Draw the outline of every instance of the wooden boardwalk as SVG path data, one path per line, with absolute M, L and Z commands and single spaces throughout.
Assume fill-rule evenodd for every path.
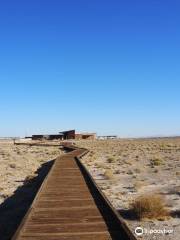
M 129 230 L 126 225 L 113 209 L 107 200 L 100 191 L 89 174 L 81 163 L 77 157 L 86 152 L 86 149 L 71 148 L 72 152 L 62 155 L 56 159 L 53 166 L 41 187 L 28 212 L 19 227 L 12 240 L 103 240 L 114 239 L 119 240 L 136 239 Z

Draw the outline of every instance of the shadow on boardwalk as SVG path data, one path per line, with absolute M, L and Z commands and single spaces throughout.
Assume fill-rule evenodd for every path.
M 49 161 L 49 162 L 42 164 L 40 168 L 36 171 L 37 176 L 31 179 L 27 180 L 24 181 L 22 186 L 17 189 L 12 196 L 6 199 L 0 206 L 0 240 L 10 240 L 14 234 L 23 218 L 25 215 L 37 193 L 44 179 L 48 173 L 50 169 L 53 164 L 54 160 Z

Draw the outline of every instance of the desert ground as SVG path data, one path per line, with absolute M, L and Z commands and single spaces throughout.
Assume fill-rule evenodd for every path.
M 95 140 L 73 141 L 76 145 L 89 149 L 89 153 L 81 159 L 99 186 L 110 201 L 127 223 L 133 232 L 137 226 L 149 230 L 173 230 L 173 233 L 146 233 L 138 238 L 145 240 L 157 239 L 160 240 L 179 240 L 180 230 L 180 138 L 165 138 L 163 139 L 147 139 Z M 8 240 L 14 233 L 31 203 L 44 178 L 52 165 L 54 159 L 59 155 L 63 153 L 58 146 L 49 147 L 43 146 L 34 146 L 14 145 L 12 141 L 0 141 L 0 162 L 1 166 L 0 171 L 0 240 Z M 144 216 L 140 218 L 133 210 L 134 203 L 143 196 L 147 196 L 153 202 L 153 196 L 159 196 L 156 200 L 157 208 L 160 208 L 159 202 L 163 204 L 165 211 L 157 216 Z
M 168 239 L 178 240 L 180 235 L 180 138 L 165 138 L 163 139 L 144 139 L 114 140 L 79 141 L 75 144 L 89 149 L 91 151 L 81 160 L 85 165 L 100 187 L 113 205 L 129 225 L 132 231 L 134 231 L 136 227 L 142 227 L 143 229 L 147 229 L 148 233 L 138 237 L 141 239 L 160 239 L 170 240 Z M 155 204 L 158 208 L 160 203 L 162 203 L 166 214 L 159 215 L 155 216 L 139 218 L 133 211 L 132 207 L 135 201 L 143 196 L 144 196 L 150 199 L 150 205 L 153 197 L 158 196 Z M 164 233 L 152 233 L 152 230 L 163 230 L 165 229 L 171 232 Z
M 45 176 L 48 172 L 52 164 L 53 160 L 63 152 L 57 147 L 34 146 L 14 145 L 12 141 L 7 141 L 1 140 L 0 143 L 0 240 L 5 240 L 10 239 L 14 232 L 17 228 L 24 215 L 28 209 L 33 199 Z

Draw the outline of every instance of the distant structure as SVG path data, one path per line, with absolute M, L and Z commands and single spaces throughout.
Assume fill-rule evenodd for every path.
M 62 140 L 75 139 L 75 130 L 71 130 L 67 131 L 59 132 L 59 134 L 55 134 L 39 135 L 32 135 L 32 140 Z
M 60 134 L 56 134 L 40 135 L 32 135 L 32 140 L 65 140 L 78 139 L 76 140 L 85 139 L 92 140 L 96 139 L 96 133 L 76 133 L 75 130 L 67 130 L 69 131 L 63 131 L 58 133 Z
M 96 139 L 96 133 L 79 133 L 75 134 L 75 139 L 79 140 L 83 139 L 94 140 Z
M 52 134 L 48 135 L 32 135 L 31 139 L 32 137 L 32 140 L 53 140 L 62 139 L 62 136 L 59 134 Z
M 113 139 L 117 139 L 119 137 L 115 135 L 110 136 L 112 135 L 108 136 L 98 136 L 97 138 L 100 140 L 104 140 Z
M 69 130 L 67 131 L 60 132 L 58 133 L 62 136 L 62 140 L 75 139 L 75 130 Z

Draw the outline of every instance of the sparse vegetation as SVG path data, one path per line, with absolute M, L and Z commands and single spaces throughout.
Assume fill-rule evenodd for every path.
M 90 153 L 81 159 L 86 165 L 107 197 L 111 200 L 115 207 L 120 207 L 127 210 L 134 197 L 134 204 L 139 196 L 144 197 L 149 192 L 153 191 L 158 192 L 162 192 L 161 200 L 155 206 L 160 203 L 162 207 L 158 207 L 158 213 L 152 215 L 152 211 L 146 211 L 146 214 L 136 214 L 137 218 L 141 219 L 142 223 L 146 222 L 145 218 L 154 219 L 152 220 L 158 226 L 158 219 L 165 219 L 168 214 L 163 197 L 164 195 L 167 202 L 168 210 L 178 210 L 180 193 L 178 188 L 179 184 L 180 168 L 179 162 L 180 158 L 180 139 L 176 139 L 172 140 L 168 139 L 136 140 L 123 140 L 113 141 L 80 141 L 76 143 L 83 147 L 90 149 Z M 1 169 L 0 174 L 1 188 L 0 201 L 3 202 L 5 198 L 11 195 L 18 186 L 24 183 L 28 183 L 27 188 L 32 186 L 30 182 L 34 182 L 33 178 L 35 177 L 34 173 L 41 164 L 55 158 L 60 152 L 58 148 L 29 147 L 23 146 L 2 145 L 0 148 L 0 153 Z M 150 209 L 156 209 L 153 204 L 151 206 L 146 199 L 145 206 Z M 169 222 L 164 222 L 171 226 L 171 219 L 167 218 Z M 179 218 L 173 220 L 176 224 Z M 170 147 L 166 147 L 170 141 Z M 154 197 L 155 193 L 150 195 Z M 130 221 L 134 223 L 135 221 Z
M 159 166 L 163 164 L 163 160 L 161 158 L 155 157 L 150 160 L 152 161 L 150 161 L 152 166 Z
M 112 163 L 115 162 L 116 158 L 115 160 L 115 157 L 108 157 L 107 160 L 108 163 Z
M 131 170 L 130 170 L 126 173 L 129 175 L 133 175 L 133 171 Z
M 14 163 L 12 163 L 8 165 L 10 166 L 8 167 L 12 168 L 16 168 L 16 164 Z
M 114 174 L 120 174 L 120 170 L 116 170 L 115 169 Z
M 179 232 L 178 229 L 178 224 L 179 218 L 172 218 L 164 216 L 166 212 L 175 210 L 178 211 L 180 193 L 176 189 L 180 184 L 179 180 L 180 172 L 180 138 L 170 139 L 172 138 L 161 139 L 135 139 L 131 140 L 125 139 L 114 141 L 109 140 L 107 141 L 80 141 L 78 144 L 83 147 L 88 148 L 95 153 L 92 159 L 88 156 L 85 156 L 82 160 L 88 167 L 99 185 L 115 207 L 120 208 L 125 211 L 129 208 L 130 203 L 139 196 L 143 196 L 153 192 L 162 193 L 160 203 L 163 203 L 164 208 L 158 208 L 162 210 L 152 216 L 148 215 L 154 219 L 150 220 L 141 218 L 141 222 L 142 226 L 147 227 L 147 221 L 153 222 L 157 228 L 164 228 L 168 223 L 168 226 L 172 226 L 177 236 Z M 138 220 L 136 215 L 135 221 L 126 219 L 131 226 L 133 231 Z M 167 210 L 165 206 L 163 197 L 167 200 L 168 211 Z M 115 161 L 106 161 L 110 157 L 115 158 Z M 159 220 L 166 219 L 165 223 Z M 95 164 L 101 162 L 101 166 Z M 107 170 L 107 178 L 105 176 Z M 108 172 L 110 169 L 110 175 Z
M 161 196 L 154 194 L 150 194 L 152 195 L 145 195 L 141 196 L 134 200 L 134 201 L 132 204 L 132 209 L 135 215 L 140 219 L 148 218 L 151 219 L 158 219 L 170 215 L 165 207 L 165 203 L 164 200 Z
M 109 180 L 113 178 L 114 175 L 113 174 L 112 170 L 109 169 L 104 172 L 104 177 Z
M 53 159 L 61 153 L 58 146 L 49 148 L 41 146 L 42 147 L 34 146 L 29 147 L 24 145 L 18 146 L 14 145 L 12 141 L 8 142 L 0 141 L 0 165 L 1 163 L 0 172 L 0 179 L 1 185 L 0 192 L 1 190 L 0 197 L 0 204 L 9 196 L 11 196 L 16 189 L 22 184 L 32 180 L 31 178 L 35 177 L 34 172 L 44 163 Z

